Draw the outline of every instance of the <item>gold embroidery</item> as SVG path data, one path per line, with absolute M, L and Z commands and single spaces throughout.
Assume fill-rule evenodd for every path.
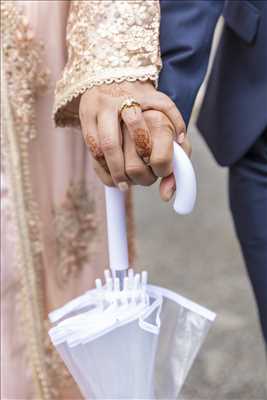
M 21 285 L 20 298 L 23 312 L 22 316 L 28 348 L 28 355 L 31 365 L 38 398 L 47 400 L 51 398 L 50 393 L 50 383 L 44 363 L 43 333 L 42 335 L 44 313 L 43 292 L 41 283 L 42 265 L 42 245 L 39 233 L 39 218 L 37 206 L 34 200 L 31 186 L 28 143 L 36 137 L 35 114 L 34 110 L 35 98 L 38 90 L 46 86 L 48 73 L 42 69 L 41 47 L 34 39 L 26 18 L 18 12 L 13 1 L 2 1 L 1 6 L 1 40 L 2 44 L 1 53 L 3 57 L 3 78 L 1 87 L 3 103 L 3 133 L 5 146 L 6 160 L 9 165 L 9 175 L 12 200 L 14 202 L 19 239 L 17 257 L 17 263 L 20 273 L 20 281 Z
M 89 261 L 89 257 L 93 250 L 92 245 L 96 237 L 97 229 L 97 225 L 95 219 L 95 204 L 86 190 L 85 183 L 81 182 L 76 184 L 71 183 L 67 191 L 65 200 L 62 205 L 56 207 L 54 213 L 54 220 L 56 233 L 57 247 L 59 252 L 58 256 L 57 271 L 58 281 L 60 285 L 65 284 L 68 279 L 78 274 L 85 263 Z
M 147 1 L 141 0 L 92 0 L 90 1 L 72 1 L 67 28 L 68 56 L 68 61 L 63 73 L 62 79 L 57 83 L 54 113 L 56 124 L 64 126 L 66 123 L 79 124 L 79 120 L 73 109 L 73 104 L 67 104 L 89 88 L 106 83 L 142 80 L 157 80 L 161 64 L 159 53 L 159 21 L 160 13 L 158 0 Z
M 45 358 L 46 367 L 50 374 L 51 380 L 51 398 L 54 399 L 58 398 L 59 394 L 62 389 L 66 390 L 66 386 L 68 387 L 74 383 L 72 376 L 69 373 L 65 365 L 52 343 L 48 334 L 48 332 L 52 327 L 49 321 L 45 319 L 44 324 L 44 345 L 46 357 Z
M 26 146 L 30 140 L 34 138 L 36 134 L 34 105 L 36 94 L 47 87 L 48 74 L 48 70 L 43 68 L 43 61 L 40 55 L 42 51 L 43 46 L 34 39 L 33 33 L 25 16 L 19 14 L 15 6 L 12 1 L 8 2 L 1 2 L 1 36 L 6 78 L 8 83 L 8 94 L 12 104 L 12 111 L 17 122 L 20 126 L 20 137 Z

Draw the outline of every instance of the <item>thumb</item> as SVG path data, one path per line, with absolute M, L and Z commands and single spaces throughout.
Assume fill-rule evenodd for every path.
M 173 174 L 172 174 L 167 177 L 162 178 L 160 184 L 159 188 L 160 194 L 161 199 L 166 202 L 170 200 L 175 192 L 176 188 L 174 176 Z

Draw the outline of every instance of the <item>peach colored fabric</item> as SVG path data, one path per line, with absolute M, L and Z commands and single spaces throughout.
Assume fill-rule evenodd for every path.
M 57 1 L 16 1 L 27 17 L 37 39 L 45 43 L 44 61 L 51 73 L 48 90 L 37 98 L 36 102 L 37 124 L 37 139 L 30 144 L 30 152 L 32 183 L 41 218 L 44 249 L 43 277 L 42 288 L 45 294 L 44 305 L 46 314 L 51 310 L 63 305 L 67 301 L 92 287 L 96 277 L 101 276 L 102 272 L 107 265 L 107 254 L 103 186 L 96 178 L 91 165 L 90 158 L 83 141 L 80 132 L 70 128 L 61 128 L 55 129 L 52 119 L 52 111 L 55 83 L 58 79 L 66 61 L 65 31 L 69 5 L 68 1 Z M 37 400 L 34 390 L 32 371 L 25 355 L 27 340 L 23 335 L 15 302 L 18 289 L 17 275 L 14 266 L 12 250 L 12 242 L 10 235 L 6 235 L 5 241 L 1 246 L 5 249 L 2 253 L 2 307 L 2 332 L 3 336 L 2 351 L 2 399 L 10 399 Z M 90 250 L 91 248 L 90 260 L 84 264 L 76 276 L 70 274 L 65 283 L 61 282 L 58 276 L 58 258 L 55 231 L 54 210 L 63 207 L 70 184 L 77 185 L 83 181 L 95 207 L 94 217 L 97 228 L 97 233 L 91 237 Z M 80 397 L 74 383 L 66 391 L 61 393 L 60 398 L 73 400 Z

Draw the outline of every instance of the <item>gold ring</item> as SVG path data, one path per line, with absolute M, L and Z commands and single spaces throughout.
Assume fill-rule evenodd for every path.
M 119 111 L 121 115 L 123 111 L 128 108 L 135 107 L 140 107 L 141 109 L 141 105 L 134 99 L 132 98 L 129 98 L 125 99 L 122 103 L 120 107 L 120 110 Z

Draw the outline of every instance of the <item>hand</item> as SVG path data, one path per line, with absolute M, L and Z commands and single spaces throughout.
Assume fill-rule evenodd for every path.
M 165 95 L 157 91 L 150 81 L 145 82 L 139 82 L 104 85 L 87 90 L 81 97 L 79 111 L 83 135 L 94 159 L 94 166 L 97 173 L 102 182 L 107 185 L 116 185 L 122 190 L 127 189 L 131 181 L 130 175 L 135 182 L 146 184 L 151 184 L 156 179 L 151 172 L 159 176 L 167 176 L 171 170 L 172 148 L 171 144 L 173 139 L 170 134 L 171 123 L 175 130 L 175 137 L 179 142 L 184 139 L 186 130 L 184 122 L 180 113 L 173 102 Z M 159 117 L 151 111 L 147 122 L 144 117 L 144 113 L 137 107 L 125 109 L 120 117 L 120 109 L 123 99 L 133 97 L 141 106 L 142 110 L 158 110 L 165 114 L 171 122 L 163 122 L 166 129 L 160 133 Z M 126 162 L 123 146 L 127 146 L 127 155 L 133 145 L 142 162 L 146 163 L 150 159 L 151 170 L 145 165 L 146 177 L 139 173 L 137 177 L 133 167 Z M 123 136 L 120 122 L 124 123 L 127 135 Z
M 139 184 L 144 186 L 148 186 L 154 183 L 158 177 L 163 177 L 160 184 L 160 195 L 163 201 L 169 201 L 173 195 L 176 189 L 174 177 L 172 173 L 173 141 L 175 134 L 174 128 L 170 121 L 162 112 L 152 110 L 143 112 L 145 121 L 151 133 L 152 133 L 153 151 L 150 158 L 150 167 L 144 163 L 137 153 L 134 142 L 126 126 L 123 127 L 124 145 L 125 167 L 127 175 L 134 184 Z M 191 158 L 192 148 L 187 136 L 186 135 L 181 146 L 188 156 Z
M 145 157 L 142 151 L 144 152 L 144 146 L 142 147 L 143 140 L 146 140 L 146 134 L 143 129 L 140 128 L 135 130 L 131 126 L 124 124 L 122 128 L 124 141 L 124 146 L 125 169 L 127 176 L 133 184 L 149 186 L 155 182 L 158 177 L 166 177 L 172 173 L 173 143 L 175 135 L 175 130 L 171 122 L 162 112 L 153 110 L 145 111 L 142 115 L 147 128 L 149 140 L 147 146 Z M 136 113 L 134 109 L 132 113 Z M 131 134 L 131 128 L 133 131 Z

